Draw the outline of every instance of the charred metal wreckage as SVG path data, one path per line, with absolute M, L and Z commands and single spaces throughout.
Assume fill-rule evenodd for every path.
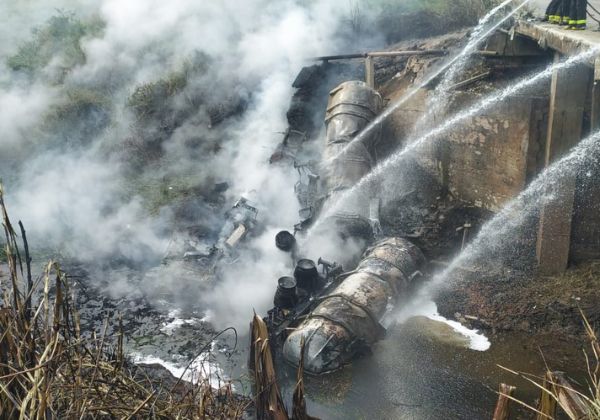
M 275 238 L 277 248 L 290 253 L 295 268 L 293 274 L 279 279 L 274 297 L 274 305 L 265 318 L 275 352 L 290 363 L 298 366 L 304 342 L 304 370 L 310 373 L 319 374 L 338 369 L 366 350 L 386 333 L 381 321 L 400 297 L 407 295 L 412 282 L 420 276 L 425 259 L 420 250 L 406 239 L 397 237 L 384 238 L 379 219 L 379 200 L 376 187 L 367 188 L 367 196 L 341 206 L 336 205 L 340 196 L 370 172 L 377 161 L 376 152 L 381 133 L 378 126 L 356 142 L 355 137 L 376 118 L 383 108 L 382 96 L 363 82 L 348 80 L 330 92 L 325 118 L 326 132 L 323 156 L 320 163 L 297 161 L 308 138 L 306 134 L 290 129 L 271 159 L 271 163 L 292 162 L 300 177 L 294 188 L 300 206 L 300 222 L 294 226 L 294 232 L 281 231 Z M 247 236 L 257 229 L 257 209 L 242 197 L 226 214 L 226 221 L 212 242 L 193 244 L 183 259 L 199 264 L 205 270 L 214 271 L 219 264 L 235 261 L 239 248 Z M 356 268 L 346 272 L 340 263 L 320 259 L 316 262 L 306 258 L 305 251 L 297 241 L 310 227 L 311 233 L 308 246 L 326 242 L 334 249 L 343 250 L 344 265 Z M 348 240 L 355 246 L 346 248 Z
M 426 259 L 417 247 L 404 238 L 383 238 L 379 218 L 379 201 L 375 194 L 343 211 L 328 211 L 329 216 L 314 229 L 316 235 L 341 244 L 349 238 L 359 239 L 363 250 L 362 258 L 354 270 L 345 272 L 341 265 L 321 259 L 317 262 L 303 258 L 303 251 L 296 242 L 296 235 L 301 235 L 317 216 L 335 203 L 342 192 L 351 188 L 362 178 L 369 173 L 376 162 L 376 147 L 381 135 L 377 129 L 360 141 L 352 141 L 379 113 L 383 106 L 381 96 L 363 82 L 352 81 L 343 83 L 331 92 L 325 118 L 327 134 L 322 165 L 293 163 L 299 172 L 300 180 L 296 186 L 296 193 L 302 208 L 300 212 L 301 222 L 295 226 L 294 234 L 284 231 L 277 235 L 276 244 L 279 249 L 290 252 L 295 263 L 293 276 L 279 278 L 273 306 L 265 319 L 270 331 L 271 343 L 290 364 L 298 365 L 304 343 L 304 370 L 313 374 L 326 373 L 340 368 L 381 338 L 386 330 L 380 323 L 399 297 L 406 295 L 411 284 L 420 274 Z
M 412 281 L 417 277 L 424 262 L 424 256 L 418 248 L 405 239 L 399 238 L 387 238 L 376 243 L 365 251 L 362 261 L 355 270 L 337 275 L 330 280 L 328 286 L 311 300 L 310 310 L 303 313 L 304 320 L 296 325 L 290 325 L 295 328 L 287 337 L 283 345 L 283 355 L 287 361 L 297 365 L 301 357 L 302 340 L 305 342 L 304 369 L 311 373 L 318 374 L 338 369 L 383 337 L 385 330 L 380 321 L 392 307 L 397 297 L 406 295 Z
M 208 272 L 213 272 L 221 261 L 232 261 L 237 258 L 239 248 L 248 235 L 252 233 L 257 226 L 258 209 L 252 205 L 246 198 L 242 197 L 225 214 L 225 221 L 217 235 L 216 239 L 207 241 L 187 240 L 184 246 L 186 250 L 183 255 L 184 261 L 195 263 Z M 165 263 L 171 259 L 178 259 L 178 255 L 171 255 L 169 252 L 165 258 Z

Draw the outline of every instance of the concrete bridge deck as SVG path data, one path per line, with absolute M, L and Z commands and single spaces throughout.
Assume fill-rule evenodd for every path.
M 588 29 L 583 31 L 573 30 L 569 30 L 562 26 L 539 22 L 534 22 L 519 20 L 514 28 L 515 33 L 527 37 L 536 41 L 541 48 L 546 49 L 552 49 L 562 54 L 569 55 L 574 55 L 580 52 L 596 48 L 600 50 L 600 32 L 594 29 Z M 590 27 L 596 25 L 587 25 Z

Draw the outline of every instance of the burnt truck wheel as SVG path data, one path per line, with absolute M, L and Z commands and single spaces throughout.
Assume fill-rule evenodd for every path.
M 296 243 L 296 239 L 293 234 L 287 231 L 281 231 L 275 236 L 275 241 L 277 248 L 283 251 L 288 252 L 292 251 Z
M 275 307 L 283 309 L 293 309 L 298 302 L 297 288 L 297 284 L 296 280 L 292 277 L 281 277 L 278 281 L 278 285 L 274 299 L 274 303 Z

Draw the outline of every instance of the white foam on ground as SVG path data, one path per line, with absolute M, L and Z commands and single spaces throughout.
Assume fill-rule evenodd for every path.
M 468 328 L 456 321 L 453 321 L 443 317 L 438 312 L 437 304 L 431 300 L 424 302 L 418 299 L 419 305 L 407 305 L 401 312 L 396 315 L 395 320 L 398 322 L 402 323 L 411 318 L 417 316 L 422 316 L 435 321 L 444 323 L 451 327 L 457 333 L 469 339 L 469 348 L 476 351 L 486 351 L 491 347 L 491 343 L 487 337 L 478 330 Z
M 190 318 L 188 319 L 180 318 L 181 312 L 179 309 L 169 311 L 168 317 L 173 319 L 169 322 L 165 322 L 161 328 L 160 331 L 168 335 L 172 335 L 177 329 L 184 325 L 197 325 L 208 320 L 208 317 L 200 318 Z
M 218 364 L 210 360 L 210 352 L 205 353 L 190 363 L 183 360 L 181 364 L 167 361 L 153 355 L 146 355 L 137 352 L 130 354 L 135 364 L 146 365 L 158 364 L 168 370 L 175 378 L 184 380 L 184 381 L 196 384 L 204 380 L 208 381 L 211 387 L 218 389 L 228 382 L 228 378 L 226 378 L 223 371 Z M 189 363 L 189 368 L 185 368 Z

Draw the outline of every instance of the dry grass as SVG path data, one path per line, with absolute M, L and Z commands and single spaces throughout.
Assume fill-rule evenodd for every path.
M 584 315 L 584 322 L 586 329 L 587 335 L 589 339 L 592 351 L 591 355 L 586 354 L 585 352 L 588 375 L 590 379 L 589 394 L 584 397 L 589 409 L 591 419 L 600 420 L 600 343 L 596 333 Z
M 19 247 L 17 232 L 9 219 L 3 200 L 2 189 L 0 185 L 0 215 L 3 222 L 8 277 L 2 277 L 0 309 L 0 417 L 25 419 L 78 418 L 132 418 L 167 419 L 174 418 L 197 419 L 212 418 L 222 419 L 241 418 L 248 403 L 234 395 L 229 384 L 215 391 L 204 378 L 193 384 L 173 380 L 168 384 L 150 377 L 144 369 L 130 363 L 124 355 L 122 331 L 116 338 L 105 335 L 109 324 L 99 333 L 81 331 L 78 313 L 73 304 L 67 278 L 56 262 L 49 262 L 40 277 L 32 278 L 27 240 L 24 228 L 19 222 L 20 234 L 23 246 Z

